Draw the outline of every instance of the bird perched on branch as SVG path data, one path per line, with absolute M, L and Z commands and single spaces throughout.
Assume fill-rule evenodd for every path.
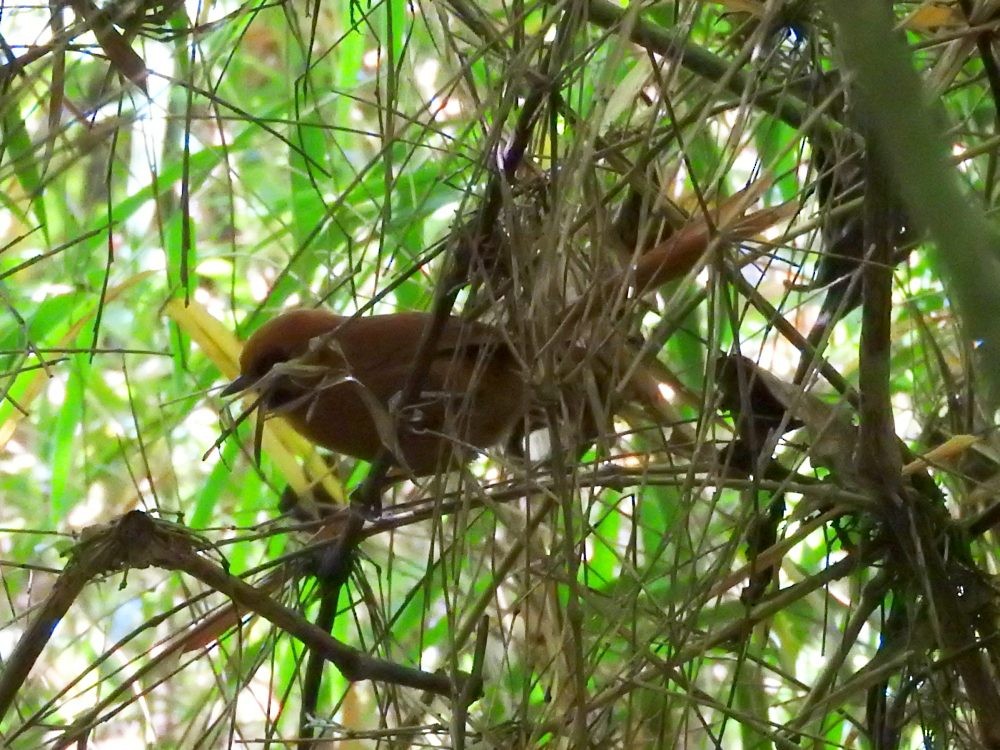
M 526 414 L 530 400 L 529 373 L 499 328 L 453 316 L 446 317 L 441 334 L 431 345 L 429 365 L 413 403 L 400 403 L 432 314 L 415 312 L 363 317 L 345 317 L 315 309 L 300 309 L 283 313 L 263 325 L 248 339 L 240 358 L 240 375 L 222 391 L 227 396 L 253 387 L 260 395 L 260 408 L 283 417 L 304 437 L 332 451 L 371 461 L 385 448 L 399 468 L 413 476 L 425 476 L 466 462 L 477 451 L 502 443 Z M 785 214 L 781 209 L 767 209 L 748 215 L 730 198 L 712 222 L 695 222 L 644 253 L 622 277 L 605 279 L 593 292 L 600 294 L 625 284 L 640 294 L 689 272 L 719 232 L 727 240 L 749 237 L 769 227 Z M 566 308 L 558 318 L 567 324 L 577 322 L 595 307 L 578 303 Z M 567 339 L 568 355 L 575 344 Z
M 422 335 L 433 315 L 417 312 L 351 318 L 316 309 L 295 309 L 279 315 L 257 330 L 245 345 L 240 358 L 241 375 L 222 392 L 225 396 L 253 386 L 260 391 L 262 408 L 284 417 L 302 436 L 332 451 L 372 461 L 383 447 L 389 450 L 396 462 L 415 476 L 428 475 L 468 458 L 471 450 L 495 445 L 505 438 L 526 409 L 526 388 L 517 359 L 499 331 L 486 324 L 449 317 L 431 355 L 430 365 L 416 401 L 394 415 L 401 392 L 416 360 Z

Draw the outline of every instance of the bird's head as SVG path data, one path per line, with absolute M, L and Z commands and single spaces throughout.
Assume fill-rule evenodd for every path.
M 312 339 L 336 329 L 344 319 L 326 311 L 315 309 L 296 309 L 281 314 L 261 326 L 246 342 L 240 356 L 240 375 L 224 388 L 220 395 L 227 396 L 239 393 L 258 384 L 268 376 L 276 365 L 296 359 L 307 353 Z M 265 402 L 269 408 L 273 408 L 289 400 L 289 394 L 282 394 L 284 386 L 276 380 L 268 384 Z

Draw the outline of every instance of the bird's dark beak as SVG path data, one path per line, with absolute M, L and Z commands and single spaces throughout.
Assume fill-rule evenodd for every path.
M 253 378 L 248 375 L 244 374 L 239 376 L 231 382 L 221 391 L 220 395 L 224 397 L 233 395 L 244 391 L 252 386 L 255 382 Z

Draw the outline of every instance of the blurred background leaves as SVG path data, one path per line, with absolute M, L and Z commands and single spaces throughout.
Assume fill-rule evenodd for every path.
M 602 299 L 573 340 L 618 341 L 624 370 L 643 365 L 649 397 L 628 401 L 594 449 L 554 470 L 491 453 L 463 477 L 394 489 L 384 529 L 367 540 L 333 635 L 403 664 L 450 671 L 471 668 L 475 625 L 490 616 L 484 695 L 463 718 L 451 702 L 387 685 L 349 684 L 327 667 L 316 727 L 345 746 L 610 747 L 979 746 L 984 731 L 948 662 L 929 642 L 921 588 L 885 584 L 876 513 L 829 456 L 854 451 L 843 431 L 820 447 L 814 429 L 847 407 L 858 381 L 859 296 L 844 290 L 860 265 L 865 138 L 884 121 L 858 111 L 846 61 L 822 4 L 802 0 L 632 3 L 433 0 L 329 3 L 111 3 L 77 0 L 0 8 L 0 297 L 8 322 L 0 331 L 0 553 L 5 596 L 0 654 L 6 656 L 51 587 L 75 532 L 138 508 L 186 523 L 218 544 L 233 573 L 254 575 L 303 544 L 298 521 L 278 511 L 279 494 L 325 474 L 328 465 L 299 441 L 265 445 L 257 464 L 250 421 L 213 449 L 240 411 L 211 395 L 232 373 L 236 342 L 286 306 L 322 304 L 342 314 L 428 309 L 463 228 L 476 214 L 530 97 L 543 92 L 521 167 L 502 187 L 501 216 L 459 297 L 459 310 L 503 326 L 521 347 L 539 393 L 556 393 L 565 374 L 544 345 L 565 305 L 629 265 L 634 255 L 748 185 L 770 181 L 760 203 L 796 205 L 796 216 L 748 245 L 713 252 L 691 276 L 638 303 Z M 59 747 L 85 736 L 94 747 L 234 747 L 297 736 L 303 648 L 254 617 L 187 652 L 189 627 L 227 603 L 186 577 L 152 569 L 89 586 L 60 624 L 0 729 L 9 747 Z M 916 454 L 975 435 L 924 474 L 964 538 L 970 569 L 965 598 L 983 640 L 994 637 L 991 521 L 998 468 L 992 413 L 977 372 L 980 325 L 959 320 L 928 253 L 937 247 L 911 203 L 895 237 L 891 394 L 898 434 Z M 950 157 L 950 178 L 984 227 L 996 202 L 997 112 L 994 2 L 886 2 L 926 96 L 938 110 L 911 112 Z M 817 401 L 787 421 L 805 429 L 768 437 L 782 477 L 758 470 L 763 449 L 738 413 L 748 406 L 716 367 L 718 351 L 737 352 L 784 383 L 807 382 Z M 359 482 L 366 468 L 333 456 L 332 495 Z M 312 613 L 316 596 L 307 577 L 274 593 Z M 762 421 L 773 431 L 797 397 L 775 385 L 780 406 Z M 555 398 L 570 440 L 580 415 Z M 825 362 L 802 347 L 807 334 Z

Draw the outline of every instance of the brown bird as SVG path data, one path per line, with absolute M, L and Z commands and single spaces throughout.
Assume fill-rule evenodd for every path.
M 226 396 L 252 387 L 259 392 L 262 409 L 285 417 L 302 436 L 332 451 L 372 461 L 385 447 L 398 465 L 415 476 L 423 476 L 464 463 L 476 452 L 501 443 L 523 419 L 529 407 L 527 374 L 501 332 L 492 326 L 451 316 L 446 321 L 416 401 L 400 410 L 402 393 L 414 367 L 423 333 L 433 316 L 428 313 L 407 313 L 351 318 L 315 309 L 298 309 L 281 314 L 264 325 L 248 339 L 240 357 L 241 374 L 221 392 Z M 600 281 L 591 292 L 599 298 L 615 293 L 624 283 L 640 295 L 690 271 L 715 235 L 706 222 L 694 222 L 640 256 L 627 273 Z M 729 216 L 721 222 L 725 239 L 750 236 L 774 224 L 783 214 L 783 209 L 768 209 L 746 216 Z M 573 328 L 597 308 L 584 297 L 553 318 L 562 322 L 556 335 L 567 339 L 566 357 L 574 357 Z M 720 215 L 742 209 L 736 204 L 720 208 Z
M 527 403 L 525 384 L 519 363 L 497 328 L 449 316 L 438 340 L 417 400 L 397 415 L 398 403 L 417 356 L 421 337 L 432 315 L 416 312 L 353 318 L 340 316 L 319 309 L 296 309 L 279 315 L 262 326 L 247 341 L 240 358 L 241 375 L 222 391 L 225 396 L 253 387 L 260 391 L 262 408 L 285 417 L 302 436 L 332 451 L 372 461 L 384 446 L 399 465 L 416 476 L 428 475 L 469 459 L 474 451 L 501 443 L 524 413 Z

